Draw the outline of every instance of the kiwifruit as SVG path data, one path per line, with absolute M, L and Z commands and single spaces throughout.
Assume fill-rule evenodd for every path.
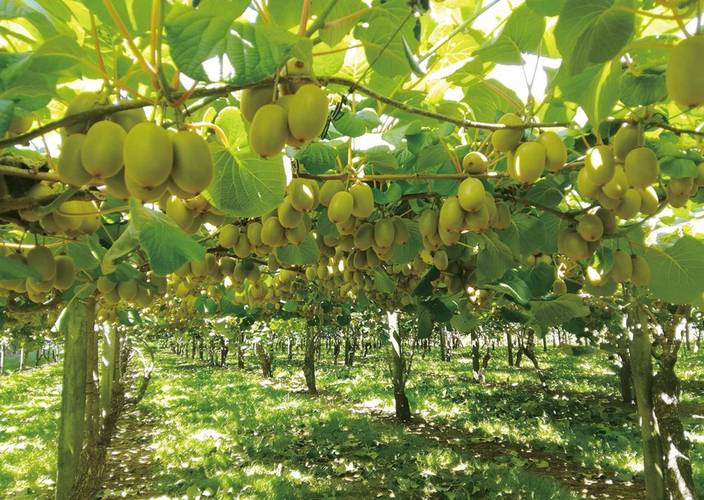
M 587 243 L 576 231 L 570 230 L 566 230 L 561 233 L 558 238 L 558 250 L 563 254 L 575 260 L 579 260 L 587 258 L 590 254 Z
M 511 212 L 508 206 L 505 203 L 501 202 L 496 204 L 496 216 L 490 222 L 493 228 L 500 230 L 505 229 L 511 227 L 512 221 Z
M 82 186 L 90 182 L 93 178 L 91 174 L 87 172 L 83 166 L 81 159 L 81 152 L 86 136 L 83 134 L 76 133 L 68 136 L 62 142 L 61 153 L 57 165 L 57 172 L 62 182 L 75 186 Z
M 365 251 L 369 249 L 372 245 L 374 241 L 374 226 L 371 224 L 366 222 L 359 225 L 354 235 L 354 246 L 361 251 Z
M 251 123 L 257 111 L 264 105 L 273 103 L 274 89 L 273 85 L 265 85 L 242 90 L 240 97 L 240 110 L 245 120 Z
M 494 131 L 491 136 L 491 141 L 495 150 L 499 152 L 506 152 L 514 150 L 518 145 L 523 135 L 523 130 L 519 128 L 514 129 L 502 129 Z M 523 120 L 513 113 L 506 113 L 499 120 L 499 124 L 506 125 L 523 125 Z
M 627 253 L 617 249 L 613 254 L 613 266 L 611 272 L 611 276 L 612 280 L 618 283 L 624 283 L 630 280 L 632 276 L 632 265 L 631 256 Z
M 514 162 L 515 180 L 525 184 L 531 184 L 541 177 L 545 169 L 546 163 L 546 147 L 542 144 L 538 142 L 525 142 L 518 146 L 515 152 Z
M 270 217 L 265 220 L 262 226 L 261 235 L 262 244 L 272 247 L 276 247 L 280 246 L 285 237 L 284 227 L 281 224 L 278 217 Z
M 451 232 L 458 232 L 461 230 L 463 223 L 465 214 L 456 196 L 450 196 L 444 201 L 439 214 L 438 228 Z
M 601 239 L 604 229 L 603 223 L 600 217 L 594 214 L 585 214 L 579 221 L 576 227 L 577 233 L 586 241 L 597 241 Z
M 287 241 L 291 244 L 297 245 L 303 242 L 307 234 L 306 228 L 304 224 L 300 224 L 293 228 L 288 228 L 285 230 L 285 234 Z
M 282 107 L 276 104 L 266 104 L 257 111 L 252 121 L 249 132 L 249 143 L 252 150 L 261 156 L 266 158 L 279 154 L 285 145 L 288 134 L 287 115 L 286 110 Z
M 81 159 L 83 167 L 90 175 L 99 179 L 104 179 L 116 175 L 123 165 L 123 151 L 125 138 L 127 134 L 121 126 L 114 122 L 106 120 L 102 120 L 95 123 L 91 126 L 87 133 L 81 149 Z
M 438 250 L 433 256 L 433 264 L 438 270 L 443 271 L 447 270 L 449 262 L 447 253 L 443 250 Z
M 330 221 L 336 224 L 345 223 L 352 215 L 354 200 L 353 195 L 346 191 L 341 191 L 334 194 L 329 202 L 327 214 Z
M 103 294 L 106 294 L 113 290 L 117 285 L 117 283 L 113 281 L 109 278 L 105 276 L 100 276 L 96 281 L 96 286 L 99 292 Z
M 67 107 L 64 117 L 66 117 L 88 111 L 102 104 L 103 99 L 98 93 L 90 92 L 77 94 Z M 71 125 L 66 126 L 64 129 L 66 134 L 85 133 L 88 129 L 94 120 L 92 121 L 81 121 Z
M 146 116 L 143 108 L 136 108 L 117 112 L 112 115 L 111 119 L 125 130 L 125 132 L 129 132 L 133 127 L 139 123 L 146 121 Z
M 26 261 L 27 265 L 38 273 L 40 281 L 53 280 L 56 274 L 56 263 L 53 255 L 50 249 L 44 246 L 35 246 L 26 254 Z
M 410 233 L 405 223 L 403 218 L 399 216 L 394 216 L 392 220 L 395 230 L 395 245 L 404 245 L 409 241 L 410 237 Z
M 477 212 L 483 205 L 486 198 L 486 192 L 483 183 L 479 179 L 468 177 L 461 182 L 459 186 L 457 195 L 460 206 L 466 211 L 471 212 Z
M 557 172 L 563 168 L 567 160 L 568 155 L 567 148 L 562 139 L 557 133 L 551 131 L 547 131 L 542 133 L 538 136 L 537 141 L 543 145 L 546 149 L 546 169 L 552 172 Z
M 353 198 L 353 204 L 352 215 L 357 218 L 362 219 L 368 218 L 374 210 L 374 199 L 373 192 L 370 186 L 364 183 L 358 183 L 350 187 L 349 192 Z
M 645 188 L 640 190 L 641 201 L 641 205 L 640 209 L 641 213 L 651 216 L 656 214 L 659 207 L 659 201 L 657 193 L 651 185 Z
M 483 205 L 477 212 L 467 212 L 464 217 L 463 225 L 466 230 L 472 232 L 481 232 L 489 228 L 490 220 L 489 212 L 486 205 Z
M 300 141 L 308 141 L 320 135 L 324 128 L 328 117 L 328 99 L 326 93 L 319 86 L 312 84 L 303 84 L 296 92 L 290 101 L 288 108 L 288 127 L 293 137 Z
M 218 244 L 224 248 L 229 249 L 234 248 L 240 236 L 238 228 L 232 224 L 226 224 L 220 228 L 218 236 Z
M 659 173 L 659 167 L 657 157 L 651 149 L 644 147 L 638 147 L 631 150 L 625 158 L 624 169 L 626 176 L 630 185 L 637 188 L 644 188 L 653 184 L 657 181 Z
M 439 216 L 437 210 L 429 208 L 423 211 L 420 216 L 418 221 L 419 227 L 419 231 L 422 236 L 428 237 L 437 233 L 438 225 L 438 218 Z
M 676 197 L 688 197 L 691 193 L 694 183 L 694 179 L 690 177 L 685 177 L 681 178 L 673 178 L 668 181 L 667 185 L 667 189 L 668 193 Z
M 610 146 L 602 145 L 598 145 L 589 149 L 585 157 L 585 163 L 584 167 L 591 182 L 600 186 L 604 185 L 610 181 L 614 175 L 615 167 L 613 152 Z
M 610 210 L 614 210 L 620 205 L 621 201 L 620 199 L 611 198 L 604 193 L 602 188 L 599 188 L 596 194 L 595 198 L 598 203 L 603 207 Z
M 607 183 L 602 186 L 602 192 L 610 198 L 620 200 L 624 195 L 629 186 L 628 179 L 622 166 L 620 165 L 616 165 L 612 177 Z
M 617 229 L 617 223 L 616 219 L 614 215 L 611 211 L 604 208 L 598 208 L 594 214 L 601 219 L 603 227 L 603 233 L 609 235 L 614 234 Z
M 277 208 L 277 215 L 280 223 L 283 227 L 288 229 L 293 228 L 302 223 L 304 214 L 293 207 L 290 195 L 287 195 Z
M 295 210 L 302 212 L 307 212 L 315 208 L 318 200 L 317 191 L 317 185 L 314 181 L 309 183 L 306 179 L 296 178 L 295 177 L 287 187 L 287 191 L 290 197 L 291 204 Z
M 171 136 L 173 147 L 173 168 L 171 172 L 171 179 L 178 188 L 192 196 L 196 195 L 208 187 L 213 177 L 213 162 L 207 142 L 195 132 L 189 131 L 179 131 Z
M 153 296 L 149 289 L 145 287 L 139 286 L 137 290 L 137 293 L 134 300 L 135 305 L 139 307 L 144 308 L 149 307 L 153 301 Z
M 325 181 L 321 186 L 319 196 L 320 202 L 323 206 L 328 207 L 331 200 L 334 195 L 338 192 L 345 190 L 345 183 L 341 180 L 334 179 Z
M 631 282 L 636 286 L 641 287 L 648 286 L 651 280 L 651 269 L 646 259 L 638 255 L 631 255 L 631 261 L 632 265 Z
M 166 193 L 168 185 L 168 180 L 157 186 L 148 188 L 140 185 L 128 175 L 125 175 L 125 184 L 128 191 L 132 197 L 144 202 L 155 201 L 161 198 Z M 126 170 L 124 174 L 128 174 Z
M 163 185 L 164 191 L 167 186 L 167 182 L 172 170 L 173 160 L 173 147 L 168 132 L 154 123 L 148 122 L 142 122 L 134 126 L 127 134 L 124 141 L 123 153 L 126 184 L 131 193 L 130 184 L 146 189 L 158 189 Z
M 474 175 L 486 173 L 487 169 L 487 159 L 485 155 L 480 152 L 473 151 L 466 154 L 463 159 L 462 163 L 464 171 L 470 174 L 474 174 Z
M 620 161 L 625 161 L 629 153 L 640 145 L 642 141 L 642 134 L 637 126 L 631 125 L 624 125 L 614 134 L 612 143 L 614 154 Z
M 393 245 L 395 238 L 395 228 L 391 218 L 383 218 L 374 223 L 374 243 L 381 248 L 388 248 Z
M 127 188 L 124 175 L 124 169 L 121 169 L 117 174 L 105 180 L 105 191 L 111 196 L 115 198 L 125 200 L 129 198 L 130 194 L 129 190 Z
M 577 175 L 577 181 L 576 183 L 577 191 L 581 197 L 586 199 L 595 198 L 597 194 L 601 189 L 600 185 L 595 183 L 589 178 L 589 174 L 585 168 L 582 168 Z
M 261 237 L 262 225 L 260 222 L 252 222 L 247 225 L 246 230 L 246 236 L 249 242 L 253 247 L 259 247 L 262 243 Z
M 125 301 L 132 301 L 136 296 L 138 288 L 138 282 L 134 279 L 129 279 L 124 281 L 119 282 L 117 286 L 117 291 L 120 298 Z
M 8 133 L 16 135 L 20 135 L 30 130 L 34 120 L 33 113 L 19 113 L 15 112 L 12 116 L 7 130 Z
M 666 73 L 666 83 L 669 96 L 678 104 L 689 107 L 698 106 L 704 103 L 704 69 L 701 64 L 701 56 L 704 51 L 704 36 L 699 35 L 686 38 L 670 49 Z
M 181 228 L 185 229 L 189 228 L 195 218 L 196 214 L 187 208 L 184 202 L 178 197 L 171 195 L 166 201 L 165 213 Z
M 640 190 L 633 188 L 628 188 L 625 192 L 618 207 L 614 211 L 615 215 L 624 220 L 630 219 L 636 216 L 640 212 L 642 204 Z

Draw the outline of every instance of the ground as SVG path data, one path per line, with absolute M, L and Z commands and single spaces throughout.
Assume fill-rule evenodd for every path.
M 634 410 L 619 402 L 614 366 L 607 354 L 598 351 L 576 356 L 566 350 L 552 349 L 539 355 L 547 375 L 549 392 L 543 391 L 532 368 L 507 368 L 503 352 L 497 350 L 491 361 L 485 386 L 473 383 L 468 353 L 459 351 L 448 364 L 437 361 L 437 352 L 417 355 L 408 393 L 417 416 L 409 426 L 401 426 L 392 419 L 392 397 L 383 362 L 377 353 L 350 369 L 334 365 L 324 356 L 318 368 L 320 396 L 306 395 L 298 361 L 276 360 L 274 381 L 263 381 L 252 358 L 247 370 L 212 368 L 167 353 L 157 356 L 157 371 L 142 403 L 126 408 L 108 457 L 110 473 L 103 487 L 103 498 L 196 495 L 289 498 L 431 497 L 438 498 L 569 498 L 588 497 L 635 498 L 642 496 L 638 430 Z M 52 484 L 61 368 L 53 366 L 0 378 L 0 491 L 19 497 L 48 495 Z M 703 410 L 702 355 L 685 352 L 680 368 L 685 394 L 685 424 L 694 443 L 693 462 L 698 486 L 704 490 Z

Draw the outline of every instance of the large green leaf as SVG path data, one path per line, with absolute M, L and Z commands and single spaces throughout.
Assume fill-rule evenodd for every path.
M 162 213 L 143 207 L 136 199 L 130 199 L 130 219 L 135 231 L 139 244 L 146 256 L 152 270 L 159 275 L 166 275 L 175 271 L 185 263 L 196 260 L 201 262 L 205 257 L 205 248 L 199 244 L 181 230 L 178 226 Z
M 320 259 L 320 252 L 317 243 L 310 233 L 309 233 L 301 244 L 296 245 L 290 244 L 281 248 L 277 248 L 275 252 L 278 260 L 281 264 L 288 265 L 308 265 L 317 264 Z
M 565 294 L 553 300 L 537 301 L 531 301 L 531 312 L 536 322 L 544 328 L 558 325 L 575 318 L 587 316 L 590 312 L 589 307 L 585 306 L 582 300 L 578 295 L 572 294 Z
M 555 35 L 557 46 L 570 73 L 575 74 L 580 72 L 590 64 L 607 62 L 618 55 L 633 35 L 635 28 L 635 15 L 631 12 L 618 8 L 617 4 L 631 3 L 612 0 L 567 0 L 564 6 L 555 29 Z
M 172 58 L 181 72 L 196 80 L 207 80 L 207 76 L 202 66 L 203 62 L 214 56 L 222 54 L 225 50 L 228 34 L 234 20 L 241 15 L 249 4 L 248 0 L 202 0 L 198 8 L 181 5 L 174 5 L 165 21 L 167 41 L 171 49 Z
M 7 131 L 13 117 L 15 106 L 13 101 L 4 99 L 0 99 L 0 137 L 4 136 Z
M 499 238 L 495 233 L 490 233 L 482 237 L 485 245 L 479 252 L 477 259 L 477 276 L 481 282 L 491 282 L 501 277 L 507 270 L 513 262 L 513 257 L 510 248 L 503 242 Z
M 231 152 L 217 144 L 212 144 L 211 149 L 213 155 L 215 171 L 212 182 L 203 194 L 213 206 L 231 216 L 244 217 L 258 217 L 272 210 L 283 200 L 286 183 L 286 177 L 282 157 L 263 159 L 251 152 Z
M 644 253 L 651 270 L 651 282 L 649 288 L 655 297 L 666 302 L 676 304 L 685 304 L 696 300 L 704 291 L 704 242 L 689 236 L 684 236 L 669 248 L 651 247 Z
M 0 280 L 7 280 L 22 279 L 30 277 L 37 278 L 39 277 L 37 272 L 24 263 L 18 260 L 12 259 L 3 255 L 0 255 Z
M 489 45 L 480 49 L 475 53 L 487 62 L 509 64 L 523 64 L 522 53 L 532 53 L 537 51 L 545 31 L 545 18 L 534 10 L 524 4 L 515 9 L 509 17 L 504 28 L 499 36 Z
M 584 71 L 574 76 L 569 76 L 562 69 L 558 78 L 560 88 L 564 94 L 564 98 L 580 105 L 587 115 L 591 123 L 596 126 L 608 117 L 618 100 L 620 93 L 621 71 L 621 62 L 616 60 L 611 63 L 591 66 Z
M 267 24 L 253 24 L 241 22 L 236 22 L 232 26 L 224 40 L 225 44 L 224 52 L 232 67 L 232 75 L 223 75 L 226 80 L 234 84 L 243 85 L 263 80 L 272 76 L 281 65 L 295 54 L 294 50 L 296 46 L 303 47 L 310 53 L 311 47 L 310 41 Z
M 422 241 L 417 222 L 404 218 L 401 219 L 406 226 L 409 233 L 409 239 L 404 245 L 394 245 L 392 253 L 392 263 L 397 265 L 411 263 L 418 254 L 422 248 Z

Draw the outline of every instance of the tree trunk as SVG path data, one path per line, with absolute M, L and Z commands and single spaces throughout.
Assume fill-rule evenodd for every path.
M 87 325 L 86 334 L 88 338 L 87 351 L 86 394 L 86 421 L 85 425 L 86 437 L 86 448 L 89 453 L 89 459 L 94 458 L 90 455 L 95 451 L 99 433 L 100 412 L 98 362 L 98 337 L 95 331 L 94 325 L 95 321 L 95 303 L 87 302 L 87 308 L 88 308 L 86 317 Z M 86 465 L 90 466 L 90 462 Z
M 115 364 L 117 359 L 119 359 L 119 344 L 117 341 L 117 329 L 111 325 L 107 320 L 103 324 L 103 336 L 102 351 L 100 367 L 100 399 L 101 415 L 104 420 L 112 409 L 114 380 L 116 369 Z
M 398 316 L 398 312 L 388 312 L 387 316 L 390 345 L 390 353 L 389 357 L 394 394 L 396 418 L 400 421 L 404 422 L 410 420 L 411 416 L 410 404 L 405 393 L 405 389 L 407 374 L 405 355 L 402 344 L 402 339 L 399 327 Z
M 239 339 L 237 343 L 237 365 L 240 370 L 243 370 L 245 367 L 244 352 L 244 348 L 245 334 L 244 330 L 240 330 L 239 335 Z
M 311 394 L 317 394 L 315 374 L 315 356 L 317 336 L 315 328 L 309 327 L 306 332 L 305 339 L 305 349 L 303 367 L 303 371 L 308 391 Z
M 652 385 L 653 369 L 651 359 L 651 350 L 650 337 L 645 323 L 640 322 L 647 319 L 637 312 L 629 317 L 632 331 L 632 338 L 630 347 L 632 376 L 640 422 L 642 449 L 644 460 L 644 474 L 647 499 L 652 500 L 661 500 L 666 498 L 666 490 L 665 486 L 663 456 L 658 425 L 653 409 L 652 398 Z
M 290 336 L 288 339 L 287 346 L 287 359 L 289 362 L 292 361 L 293 357 L 293 337 Z
M 678 329 L 681 325 L 681 313 L 677 313 L 669 326 L 663 326 L 664 336 L 660 338 L 662 350 L 658 359 L 658 365 L 659 369 L 653 380 L 653 407 L 660 430 L 660 437 L 666 468 L 666 482 L 668 493 L 673 500 L 687 500 L 697 498 L 692 473 L 692 468 L 689 456 L 690 444 L 685 435 L 684 428 L 680 419 L 679 403 L 680 399 L 680 383 L 675 371 L 681 339 Z M 685 322 L 684 327 L 686 332 L 687 325 Z M 690 308 L 684 310 L 689 313 Z
M 509 368 L 514 366 L 513 349 L 512 338 L 509 330 L 507 328 L 506 332 L 507 354 L 507 358 Z
M 255 349 L 259 360 L 262 373 L 265 378 L 272 378 L 273 374 L 272 363 L 271 357 L 264 347 L 261 341 L 257 341 Z
M 220 336 L 220 366 L 223 367 L 226 365 L 228 353 L 229 353 L 229 345 L 226 340 L 224 336 Z
M 333 350 L 333 354 L 334 364 L 336 366 L 338 362 L 339 354 L 340 354 L 341 346 L 340 347 L 341 342 L 340 338 L 336 336 L 334 340 Z
M 0 376 L 4 375 L 5 371 L 5 361 L 6 349 L 4 344 L 0 344 Z
M 22 344 L 20 350 L 20 358 L 19 371 L 23 371 L 25 369 L 26 361 L 26 351 L 25 346 L 26 345 Z
M 448 361 L 447 350 L 447 340 L 446 329 L 442 326 L 440 326 L 440 361 Z
M 88 310 L 90 306 L 76 299 L 68 307 L 64 312 L 61 325 L 65 335 L 61 412 L 57 458 L 56 500 L 62 500 L 71 498 L 78 475 L 84 432 L 86 393 L 88 328 Z
M 621 363 L 619 370 L 620 392 L 624 403 L 629 404 L 633 404 L 633 388 L 631 376 L 631 365 L 630 356 L 627 350 L 624 350 L 618 353 Z
M 522 350 L 526 356 L 532 363 L 536 371 L 541 384 L 544 388 L 547 387 L 546 380 L 542 371 L 539 365 L 535 351 L 534 332 L 529 332 L 527 341 L 523 347 Z
M 483 382 L 483 376 L 481 368 L 481 360 L 479 340 L 479 336 L 474 329 L 470 334 L 471 341 L 472 347 L 472 361 L 473 377 L 476 382 Z
M 545 334 L 542 339 L 543 347 L 543 351 L 546 352 L 547 352 L 548 348 L 547 343 L 547 337 Z

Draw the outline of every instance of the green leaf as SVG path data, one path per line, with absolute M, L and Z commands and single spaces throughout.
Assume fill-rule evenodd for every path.
M 450 321 L 450 325 L 456 330 L 463 333 L 469 333 L 473 330 L 478 326 L 478 321 L 475 317 L 464 314 L 456 314 L 452 316 Z
M 592 124 L 596 126 L 608 117 L 618 100 L 620 94 L 621 62 L 616 60 L 609 64 L 591 66 L 577 75 L 570 77 L 562 69 L 558 75 L 559 85 L 564 94 L 564 98 L 580 105 L 584 110 Z
M 425 305 L 421 304 L 417 309 L 417 323 L 418 339 L 426 339 L 431 337 L 433 329 L 433 318 L 432 313 Z
M 538 324 L 544 328 L 561 324 L 574 318 L 583 317 L 589 315 L 590 311 L 589 307 L 585 306 L 582 300 L 578 295 L 572 294 L 564 294 L 553 300 L 537 301 L 531 301 L 531 313 Z
M 140 246 L 144 251 L 151 268 L 157 275 L 166 275 L 175 271 L 184 264 L 193 260 L 202 261 L 205 257 L 205 248 L 199 244 L 186 234 L 164 214 L 144 207 L 136 199 L 130 199 L 130 219 L 135 231 Z
M 13 117 L 15 107 L 14 102 L 10 100 L 2 99 L 0 102 L 0 137 L 3 137 L 7 131 Z
M 346 21 L 338 23 L 337 20 L 344 18 L 367 7 L 362 0 L 328 0 L 336 2 L 328 16 L 326 25 L 333 24 L 329 27 L 324 27 L 320 31 L 320 37 L 323 42 L 329 45 L 335 45 L 343 40 L 347 33 L 357 24 L 358 19 L 353 17 Z M 313 3 L 321 5 L 322 1 Z M 296 13 L 300 12 L 299 9 Z
M 23 262 L 1 255 L 0 256 L 0 280 L 9 280 L 29 278 L 39 278 L 38 273 Z
M 211 144 L 211 150 L 214 161 L 214 175 L 211 183 L 203 195 L 213 206 L 231 216 L 244 217 L 258 217 L 270 211 L 278 205 L 283 198 L 286 184 L 286 177 L 282 157 L 263 159 L 251 152 L 230 152 L 218 144 Z
M 296 153 L 296 158 L 303 166 L 307 172 L 316 175 L 322 174 L 329 170 L 334 170 L 337 166 L 338 151 L 334 148 L 325 143 L 317 142 L 311 142 Z
M 105 5 L 103 0 L 80 0 L 98 19 L 101 23 L 105 25 L 115 32 L 117 32 L 118 28 Z M 126 0 L 112 0 L 111 3 L 123 23 L 131 28 L 135 28 L 130 23 L 130 17 L 128 11 Z
M 635 17 L 634 13 L 618 9 L 614 0 L 567 0 L 560 15 L 554 32 L 558 50 L 562 56 L 565 64 L 571 74 L 577 74 L 591 64 L 607 62 L 618 55 L 632 37 L 635 29 Z
M 230 147 L 236 150 L 248 144 L 248 138 L 244 123 L 239 109 L 233 106 L 228 106 L 219 111 L 214 123 L 223 130 L 228 140 Z
M 119 237 L 108 250 L 103 257 L 101 263 L 101 270 L 103 274 L 109 274 L 115 272 L 117 268 L 115 262 L 122 257 L 130 253 L 137 248 L 139 242 L 136 230 L 134 225 L 131 221 Z
M 389 276 L 384 269 L 379 267 L 376 267 L 371 270 L 371 274 L 373 279 L 374 285 L 376 289 L 384 293 L 388 294 L 393 293 L 396 288 L 396 284 Z
M 496 120 L 497 115 L 509 112 L 520 113 L 523 108 L 523 103 L 518 97 L 516 93 L 497 80 L 480 78 L 474 78 L 468 81 L 455 82 L 465 88 L 463 101 L 469 105 L 472 111 L 474 119 L 482 121 L 488 121 L 492 122 Z
M 561 11 L 566 0 L 526 0 L 526 4 L 535 12 L 544 16 L 557 16 Z
M 698 173 L 698 164 L 691 160 L 682 158 L 665 157 L 660 162 L 661 171 L 673 178 L 693 177 L 697 177 Z
M 379 125 L 379 119 L 375 111 L 368 108 L 366 108 L 354 113 L 350 111 L 345 112 L 337 119 L 333 123 L 334 128 L 342 134 L 348 137 L 359 137 L 363 135 L 368 131 Z
M 203 62 L 214 56 L 222 54 L 225 50 L 226 41 L 234 35 L 228 35 L 233 22 L 241 15 L 249 4 L 248 0 L 202 0 L 198 9 L 182 5 L 173 5 L 171 10 L 165 21 L 166 37 L 171 50 L 171 56 L 181 72 L 196 80 L 207 80 L 207 76 L 202 66 Z M 258 46 L 253 48 L 258 51 Z M 233 62 L 233 67 L 237 68 Z
M 317 264 L 320 259 L 320 254 L 318 246 L 315 240 L 309 232 L 301 244 L 296 245 L 290 244 L 286 246 L 276 249 L 276 257 L 281 264 L 288 265 L 308 265 Z
M 523 64 L 522 53 L 532 53 L 537 51 L 545 31 L 545 18 L 524 4 L 515 9 L 509 17 L 504 28 L 498 38 L 488 46 L 478 50 L 476 54 L 486 61 L 502 64 Z
M 260 81 L 272 76 L 280 66 L 293 56 L 296 46 L 307 46 L 310 51 L 310 41 L 279 29 L 268 24 L 253 24 L 241 22 L 236 22 L 228 31 L 225 41 L 225 53 L 233 69 L 232 75 L 224 75 L 225 80 L 237 85 L 244 85 Z
M 667 99 L 667 92 L 664 74 L 649 74 L 635 75 L 631 73 L 627 73 L 622 76 L 621 83 L 621 101 L 627 106 L 632 107 L 643 106 L 657 103 Z
M 499 238 L 495 233 L 490 233 L 481 237 L 485 243 L 485 248 L 480 251 L 477 257 L 477 276 L 481 282 L 491 282 L 501 277 L 511 265 L 513 261 L 513 257 L 510 248 L 503 242 Z
M 672 246 L 667 248 L 649 247 L 644 254 L 651 270 L 651 281 L 649 288 L 653 295 L 660 300 L 674 304 L 685 304 L 695 301 L 704 291 L 704 242 L 689 236 L 683 236 Z
M 401 36 L 403 32 L 397 34 L 398 24 L 389 17 L 376 17 L 366 26 L 360 25 L 354 30 L 355 37 L 363 43 L 368 63 L 373 65 L 374 71 L 384 76 L 393 77 L 410 74 L 410 68 L 404 50 Z M 410 21 L 406 21 L 406 26 L 411 25 Z M 390 37 L 396 33 L 395 38 Z
M 422 241 L 417 222 L 404 218 L 402 220 L 409 232 L 409 239 L 404 245 L 394 245 L 392 252 L 392 258 L 391 262 L 397 265 L 411 263 L 422 248 Z

